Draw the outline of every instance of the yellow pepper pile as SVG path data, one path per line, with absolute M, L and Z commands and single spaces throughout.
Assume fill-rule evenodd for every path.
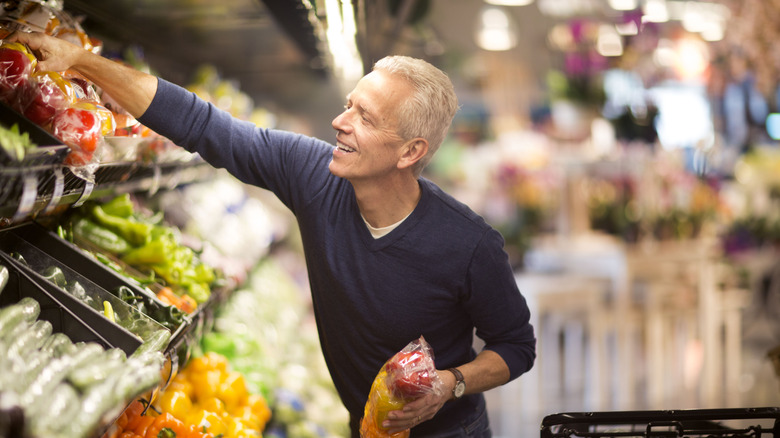
M 271 412 L 263 395 L 249 393 L 243 375 L 239 372 L 231 370 L 226 358 L 212 351 L 190 361 L 171 381 L 164 392 L 160 394 L 154 404 L 161 413 L 169 413 L 186 424 L 194 424 L 200 429 L 216 436 L 228 438 L 260 437 L 271 416 Z

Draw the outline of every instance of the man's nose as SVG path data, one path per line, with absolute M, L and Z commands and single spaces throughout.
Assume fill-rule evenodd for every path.
M 334 118 L 332 122 L 332 126 L 335 130 L 340 131 L 347 131 L 349 127 L 347 114 L 349 110 L 346 110 Z

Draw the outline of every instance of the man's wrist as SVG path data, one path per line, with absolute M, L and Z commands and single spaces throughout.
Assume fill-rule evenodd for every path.
M 456 400 L 461 398 L 465 394 L 466 388 L 465 380 L 463 374 L 456 368 L 454 367 L 447 370 L 453 375 L 455 379 L 453 388 L 451 392 L 452 398 Z

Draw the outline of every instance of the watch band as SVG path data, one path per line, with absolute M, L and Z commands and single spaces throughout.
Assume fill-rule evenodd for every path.
M 455 385 L 452 391 L 453 396 L 456 400 L 462 397 L 465 391 L 465 382 L 463 374 L 455 367 L 447 369 L 455 376 L 456 381 Z

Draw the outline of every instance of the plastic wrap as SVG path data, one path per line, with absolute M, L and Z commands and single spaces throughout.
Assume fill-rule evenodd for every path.
M 99 143 L 102 139 L 101 134 L 103 124 L 100 117 L 96 111 L 74 105 L 58 113 L 52 120 L 52 133 L 72 149 L 66 160 L 65 164 L 72 166 L 82 167 L 91 163 Z
M 407 403 L 429 394 L 441 395 L 444 391 L 443 384 L 436 371 L 432 349 L 422 336 L 408 344 L 385 363 L 375 378 L 364 411 L 364 415 L 361 421 L 360 432 L 361 438 L 406 438 L 411 433 L 408 429 L 398 433 L 390 434 L 382 428 L 382 424 L 390 411 L 401 410 Z
M 0 100 L 13 107 L 16 107 L 19 100 L 18 93 L 25 88 L 30 79 L 37 62 L 37 60 L 27 47 L 18 43 L 3 43 L 0 47 Z
M 33 74 L 20 96 L 21 101 L 15 106 L 22 109 L 24 116 L 41 127 L 48 128 L 56 114 L 65 109 L 75 102 L 75 94 L 72 84 L 57 72 L 49 71 L 38 71 Z

